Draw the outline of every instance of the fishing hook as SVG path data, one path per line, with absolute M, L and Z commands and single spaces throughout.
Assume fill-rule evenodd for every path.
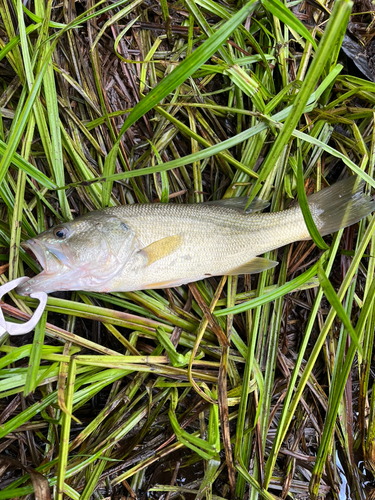
M 28 333 L 34 329 L 39 321 L 46 307 L 48 295 L 44 292 L 38 292 L 30 294 L 30 297 L 39 300 L 39 304 L 30 320 L 25 323 L 19 323 L 7 322 L 4 317 L 1 306 L 0 307 L 0 340 L 6 332 L 10 335 L 20 335 Z M 14 289 L 29 279 L 28 277 L 20 277 L 0 286 L 0 301 L 4 295 Z

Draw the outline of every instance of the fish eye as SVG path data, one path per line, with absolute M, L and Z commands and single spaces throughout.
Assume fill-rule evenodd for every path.
M 64 227 L 55 227 L 53 235 L 59 239 L 65 239 L 68 234 L 68 229 Z

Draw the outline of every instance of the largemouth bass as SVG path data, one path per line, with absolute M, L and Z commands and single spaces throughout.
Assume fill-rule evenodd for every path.
M 259 200 L 252 204 L 253 213 L 244 213 L 245 199 L 230 199 L 217 203 L 187 204 L 138 204 L 116 207 L 92 212 L 77 218 L 72 222 L 61 224 L 23 243 L 22 247 L 31 253 L 39 262 L 43 269 L 41 273 L 20 286 L 17 291 L 22 294 L 68 290 L 111 292 L 173 287 L 213 276 L 257 273 L 275 266 L 277 262 L 257 256 L 293 242 L 310 238 L 301 210 L 298 206 L 276 213 L 258 213 L 264 206 Z M 323 236 L 355 223 L 375 210 L 375 201 L 363 194 L 363 183 L 352 177 L 308 197 L 309 205 L 315 224 Z

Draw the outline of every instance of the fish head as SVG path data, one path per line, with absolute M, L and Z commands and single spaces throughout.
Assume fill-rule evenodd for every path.
M 72 290 L 87 290 L 104 291 L 106 282 L 110 281 L 117 274 L 130 258 L 134 249 L 135 234 L 127 224 L 116 216 L 101 211 L 90 213 L 78 218 L 71 222 L 60 224 L 21 244 L 21 246 L 37 260 L 43 269 L 40 273 L 17 288 L 17 292 L 24 295 L 42 291 L 47 293 L 55 291 Z

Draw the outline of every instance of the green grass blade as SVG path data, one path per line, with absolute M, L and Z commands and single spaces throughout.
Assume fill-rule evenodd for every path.
M 50 43 L 45 41 L 47 37 L 47 32 L 41 40 L 40 55 L 40 61 L 42 62 L 45 56 L 48 64 L 43 78 L 44 94 L 46 105 L 46 109 L 50 135 L 51 139 L 51 145 L 50 149 L 51 155 L 51 167 L 54 173 L 54 179 L 59 186 L 64 185 L 65 181 L 65 172 L 63 158 L 62 143 L 60 129 L 60 122 L 58 106 L 58 99 L 55 84 L 52 55 L 50 51 Z M 59 203 L 62 214 L 66 220 L 71 220 L 72 217 L 66 194 L 59 193 Z M 51 6 L 49 2 L 47 10 L 42 3 L 38 2 L 35 7 L 37 15 L 44 19 L 44 25 L 48 24 L 51 11 Z M 39 122 L 45 119 L 45 114 L 39 113 Z
M 0 162 L 0 183 L 2 182 L 9 167 L 13 160 L 14 155 L 18 146 L 23 132 L 27 124 L 28 118 L 38 94 L 41 86 L 45 70 L 46 71 L 48 62 L 46 61 L 32 86 L 19 120 L 14 128 L 12 136 L 10 138 L 7 146 Z
M 311 43 L 314 49 L 317 50 L 317 47 L 315 41 L 308 30 L 296 16 L 282 3 L 278 0 L 261 0 L 265 8 L 284 23 L 288 26 L 293 29 Z
M 14 37 L 0 50 L 0 61 L 15 47 L 20 43 L 20 35 L 18 35 Z M 41 25 L 41 23 L 35 25 L 31 25 L 26 28 L 26 34 L 28 35 L 39 28 Z
M 323 239 L 318 230 L 313 219 L 309 206 L 307 197 L 305 192 L 302 159 L 300 151 L 302 151 L 298 148 L 297 175 L 297 185 L 298 199 L 306 225 L 311 237 L 316 245 L 323 250 L 327 250 L 328 246 Z
M 318 272 L 317 272 L 320 283 L 324 291 L 326 297 L 332 306 L 335 310 L 336 314 L 341 320 L 348 331 L 352 340 L 352 341 L 359 352 L 362 356 L 362 350 L 357 336 L 349 318 L 346 313 L 341 303 L 336 294 L 332 285 L 326 275 L 323 268 L 319 262 L 318 265 Z
M 45 329 L 47 318 L 47 312 L 44 312 L 42 316 L 35 329 L 34 337 L 29 360 L 28 369 L 24 390 L 24 397 L 28 396 L 30 393 L 34 392 L 40 381 L 38 378 L 38 371 L 40 366 L 40 362 L 42 357 L 42 351 L 45 333 Z
M 74 358 L 72 358 L 69 364 L 68 376 L 66 382 L 67 389 L 65 393 L 65 399 L 64 403 L 67 410 L 63 412 L 60 442 L 59 457 L 59 464 L 57 474 L 57 486 L 58 490 L 56 496 L 57 500 L 62 500 L 64 495 L 64 486 L 68 459 L 70 431 L 72 416 L 74 393 L 74 385 L 76 377 L 77 365 Z

